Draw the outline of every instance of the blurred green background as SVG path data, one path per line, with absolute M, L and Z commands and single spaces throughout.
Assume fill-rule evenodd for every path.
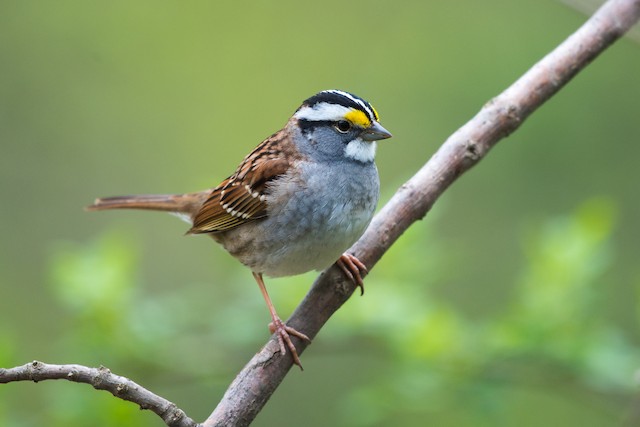
M 237 372 L 267 339 L 268 313 L 250 273 L 206 237 L 183 237 L 186 225 L 167 215 L 139 212 L 85 213 L 82 208 L 99 195 L 193 191 L 211 187 L 227 176 L 250 149 L 282 125 L 303 99 L 325 88 L 347 89 L 373 102 L 394 138 L 379 145 L 378 161 L 383 191 L 381 204 L 430 157 L 446 137 L 578 27 L 587 17 L 555 1 L 507 0 L 321 2 L 267 1 L 248 2 L 88 1 L 27 2 L 3 0 L 0 7 L 0 367 L 10 367 L 37 359 L 51 363 L 102 364 L 175 402 L 196 420 L 205 420 Z M 426 218 L 410 229 L 367 277 L 365 297 L 353 297 L 333 318 L 302 357 L 305 373 L 293 370 L 257 419 L 254 425 L 441 426 L 640 425 L 639 397 L 640 209 L 638 170 L 640 154 L 640 44 L 625 38 L 607 51 L 446 193 Z M 0 386 L 0 426 L 162 426 L 158 417 L 87 386 L 64 382 L 22 383 Z M 301 300 L 314 277 L 314 273 L 266 282 L 280 313 L 285 318 Z

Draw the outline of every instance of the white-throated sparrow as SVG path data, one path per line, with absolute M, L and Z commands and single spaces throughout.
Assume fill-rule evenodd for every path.
M 307 336 L 285 325 L 278 316 L 267 292 L 262 275 L 277 277 L 296 275 L 312 270 L 322 270 L 336 262 L 350 279 L 363 291 L 362 274 L 367 269 L 354 255 L 344 253 L 362 234 L 372 218 L 379 196 L 379 179 L 374 160 L 377 140 L 389 138 L 391 134 L 379 124 L 378 114 L 368 102 L 352 94 L 337 90 L 326 90 L 308 98 L 296 111 L 283 128 L 265 140 L 247 155 L 233 174 L 212 190 L 178 195 L 141 195 L 99 198 L 87 210 L 126 209 L 145 209 L 171 212 L 182 217 L 192 224 L 188 234 L 208 234 L 231 254 L 251 269 L 267 304 L 273 321 L 270 329 L 277 334 L 282 355 L 286 352 L 285 343 L 290 350 L 295 364 L 302 366 L 289 334 L 309 341 Z

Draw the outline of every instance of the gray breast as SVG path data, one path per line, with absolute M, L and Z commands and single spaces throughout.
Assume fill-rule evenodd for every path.
M 299 274 L 312 270 L 322 270 L 330 265 L 361 236 L 373 216 L 379 195 L 379 178 L 374 163 L 345 162 L 345 165 L 327 164 L 301 164 L 301 175 L 296 177 L 286 176 L 275 180 L 269 189 L 267 201 L 269 206 L 268 217 L 255 223 L 236 234 L 236 238 L 242 241 L 242 254 L 233 252 L 231 242 L 223 242 L 228 250 L 254 271 L 275 277 Z

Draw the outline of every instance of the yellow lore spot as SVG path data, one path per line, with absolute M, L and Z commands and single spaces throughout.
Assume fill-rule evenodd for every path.
M 372 124 L 367 115 L 363 112 L 359 110 L 353 109 L 345 114 L 344 118 L 353 124 L 359 126 L 363 128 L 369 128 Z

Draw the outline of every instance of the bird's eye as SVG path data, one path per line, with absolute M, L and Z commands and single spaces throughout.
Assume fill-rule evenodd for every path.
M 347 133 L 351 128 L 351 124 L 349 121 L 345 120 L 339 120 L 335 125 L 336 130 L 337 130 L 342 133 Z

